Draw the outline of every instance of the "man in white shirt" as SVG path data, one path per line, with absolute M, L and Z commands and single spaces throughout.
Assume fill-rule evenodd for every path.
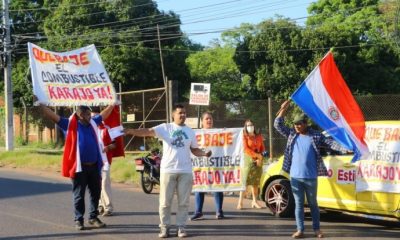
M 189 202 L 193 179 L 192 174 L 192 165 L 190 155 L 190 151 L 196 156 L 202 156 L 211 157 L 211 151 L 200 150 L 193 130 L 185 125 L 186 113 L 184 106 L 175 104 L 173 112 L 173 123 L 164 123 L 152 128 L 132 129 L 125 129 L 125 134 L 142 137 L 149 136 L 157 137 L 163 141 L 163 156 L 161 161 L 160 190 L 159 203 L 160 229 L 159 238 L 165 238 L 169 237 L 169 231 L 171 223 L 171 206 L 174 192 L 176 191 L 178 199 L 178 207 L 176 217 L 176 224 L 178 229 L 177 236 L 181 238 L 187 236 L 185 229 L 186 222 L 188 217 Z

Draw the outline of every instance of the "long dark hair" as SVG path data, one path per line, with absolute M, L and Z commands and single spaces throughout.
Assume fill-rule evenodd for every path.
M 260 134 L 260 130 L 258 129 L 256 129 L 256 128 L 253 121 L 249 119 L 246 119 L 244 123 L 244 130 L 243 128 L 244 135 L 249 135 L 249 132 L 248 134 L 246 126 L 248 122 L 251 122 L 253 124 L 254 128 L 254 133 L 255 135 L 259 135 Z

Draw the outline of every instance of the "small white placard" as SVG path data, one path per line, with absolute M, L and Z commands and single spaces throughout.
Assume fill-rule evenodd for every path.
M 130 122 L 134 122 L 135 120 L 135 114 L 127 114 L 127 121 Z
M 186 118 L 185 122 L 185 126 L 186 125 L 191 128 L 198 128 L 198 118 Z
M 110 128 L 108 131 L 111 139 L 113 140 L 118 137 L 124 135 L 123 128 L 121 125 L 113 128 Z
M 203 105 L 207 106 L 209 105 L 210 95 L 210 83 L 191 83 L 190 100 L 189 104 L 192 105 Z

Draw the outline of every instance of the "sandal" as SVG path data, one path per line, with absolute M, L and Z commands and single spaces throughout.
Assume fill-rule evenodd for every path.
M 324 238 L 324 237 L 323 233 L 319 230 L 315 231 L 315 237 L 320 238 Z
M 292 238 L 299 239 L 299 238 L 303 238 L 304 237 L 304 233 L 300 231 L 295 232 L 293 235 L 292 233 Z

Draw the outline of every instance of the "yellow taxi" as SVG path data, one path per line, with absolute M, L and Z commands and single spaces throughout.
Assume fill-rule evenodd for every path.
M 318 190 L 317 199 L 320 208 L 329 211 L 342 211 L 354 213 L 367 217 L 380 219 L 393 218 L 400 220 L 400 121 L 375 121 L 366 123 L 366 129 L 365 140 L 369 148 L 370 155 L 367 159 L 351 163 L 352 155 L 338 155 L 333 152 L 327 152 L 324 157 L 324 162 L 328 170 L 328 177 L 318 177 Z M 294 215 L 294 199 L 291 191 L 289 175 L 282 171 L 283 157 L 278 160 L 264 166 L 264 171 L 260 181 L 261 197 L 274 215 L 282 217 L 288 217 Z

